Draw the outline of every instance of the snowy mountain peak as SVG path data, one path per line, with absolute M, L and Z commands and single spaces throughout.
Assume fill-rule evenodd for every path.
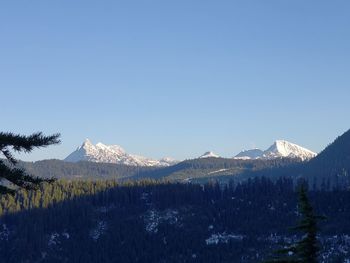
M 238 154 L 233 158 L 238 159 L 265 159 L 286 158 L 298 158 L 302 160 L 307 160 L 313 158 L 317 154 L 309 150 L 296 144 L 289 142 L 285 140 L 276 140 L 267 150 L 263 151 L 259 149 L 255 149 L 243 151 Z
M 86 138 L 83 143 L 81 147 L 88 146 L 92 146 L 93 145 L 89 139 L 87 138 Z
M 237 159 L 256 159 L 262 156 L 264 152 L 262 150 L 258 149 L 253 149 L 249 150 L 244 150 L 242 151 L 233 158 Z
M 313 152 L 305 148 L 293 143 L 283 140 L 276 140 L 273 145 L 268 148 L 264 153 L 262 157 L 267 159 L 284 157 L 293 158 L 299 158 L 303 160 L 311 159 L 317 155 Z
M 205 152 L 204 154 L 199 157 L 200 158 L 211 158 L 211 157 L 215 158 L 219 158 L 220 156 L 211 151 L 207 151 L 209 152 Z
M 100 142 L 95 145 L 91 143 L 90 139 L 86 139 L 82 145 L 64 159 L 65 161 L 70 162 L 89 161 L 93 162 L 110 163 L 122 164 L 134 166 L 168 166 L 177 163 L 175 160 L 165 159 L 157 160 L 135 155 L 129 154 L 121 147 L 118 145 L 106 145 Z

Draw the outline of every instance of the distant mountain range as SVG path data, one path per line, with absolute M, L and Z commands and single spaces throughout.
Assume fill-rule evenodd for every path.
M 102 143 L 92 144 L 90 140 L 86 139 L 82 145 L 64 159 L 64 161 L 71 162 L 87 161 L 99 163 L 106 163 L 121 164 L 134 166 L 164 167 L 173 165 L 180 162 L 170 158 L 163 158 L 158 160 L 137 155 L 127 153 L 123 148 L 118 145 L 106 145 Z M 277 140 L 267 150 L 263 151 L 259 149 L 254 149 L 240 152 L 233 159 L 247 160 L 256 159 L 265 159 L 267 160 L 279 158 L 291 158 L 295 159 L 308 160 L 316 156 L 316 153 L 295 144 L 282 140 Z M 209 151 L 198 157 L 199 159 L 208 158 L 220 158 L 220 156 L 211 151 Z
M 118 145 L 106 145 L 102 143 L 92 144 L 90 140 L 86 139 L 83 144 L 68 156 L 63 161 L 72 162 L 87 161 L 101 163 L 108 163 L 121 164 L 133 166 L 169 166 L 178 163 L 178 161 L 168 157 L 158 160 L 144 157 L 127 153 L 123 148 Z
M 319 186 L 324 185 L 335 187 L 339 185 L 350 185 L 350 130 L 338 138 L 315 157 L 309 160 L 304 160 L 315 155 L 304 148 L 284 141 L 277 141 L 265 151 L 255 149 L 241 152 L 234 158 L 223 158 L 212 152 L 207 152 L 199 157 L 175 163 L 172 159 L 155 160 L 128 154 L 118 146 L 107 146 L 100 143 L 95 145 L 87 141 L 63 161 L 59 160 L 47 160 L 35 162 L 20 162 L 21 166 L 30 173 L 42 177 L 69 178 L 99 178 L 136 179 L 145 178 L 174 180 L 188 182 L 205 182 L 212 179 L 223 181 L 228 181 L 234 178 L 237 182 L 251 177 L 262 176 L 269 178 L 289 177 L 298 178 L 306 178 L 312 183 Z

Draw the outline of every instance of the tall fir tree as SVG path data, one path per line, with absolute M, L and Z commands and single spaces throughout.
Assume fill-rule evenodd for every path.
M 13 152 L 21 152 L 30 153 L 34 148 L 38 148 L 60 143 L 59 134 L 54 134 L 49 136 L 45 136 L 40 132 L 38 132 L 28 136 L 16 134 L 8 132 L 0 132 L 0 151 L 6 159 L 0 159 L 0 194 L 14 193 L 16 188 L 35 189 L 43 182 L 51 182 L 53 179 L 40 178 L 27 173 L 22 169 L 17 167 L 18 162 L 13 155 Z
M 291 229 L 299 232 L 303 234 L 301 240 L 285 248 L 276 251 L 273 258 L 264 262 L 269 263 L 318 263 L 318 254 L 320 249 L 318 245 L 317 237 L 317 233 L 318 229 L 317 224 L 319 220 L 325 219 L 325 217 L 316 215 L 309 201 L 306 191 L 305 185 L 302 184 L 299 189 L 299 200 L 298 207 L 301 218 L 298 225 Z

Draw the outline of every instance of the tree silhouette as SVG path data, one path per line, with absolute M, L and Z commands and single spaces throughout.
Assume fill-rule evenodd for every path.
M 45 136 L 40 132 L 38 132 L 28 136 L 11 133 L 0 132 L 0 151 L 7 159 L 0 159 L 0 194 L 14 193 L 16 188 L 35 189 L 43 182 L 50 182 L 54 179 L 46 179 L 27 174 L 23 169 L 17 167 L 18 161 L 14 157 L 12 152 L 22 152 L 29 153 L 35 148 L 45 147 L 54 144 L 60 143 L 59 134 L 54 134 L 49 136 Z
M 304 184 L 302 184 L 299 189 L 299 202 L 298 207 L 301 218 L 298 225 L 291 230 L 295 230 L 303 234 L 301 240 L 285 248 L 276 251 L 274 258 L 264 262 L 269 263 L 318 263 L 318 256 L 319 248 L 317 240 L 317 233 L 318 229 L 317 224 L 318 220 L 325 219 L 325 217 L 315 215 L 313 208 L 310 203 L 308 198 Z

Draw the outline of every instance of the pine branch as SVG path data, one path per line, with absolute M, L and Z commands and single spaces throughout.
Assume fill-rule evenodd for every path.
M 6 157 L 8 161 L 14 165 L 18 162 L 17 161 L 13 156 L 7 147 L 6 147 L 1 150 L 1 151 L 5 157 Z
M 37 189 L 41 183 L 46 182 L 53 182 L 55 179 L 45 179 L 33 176 L 28 174 L 22 169 L 16 168 L 17 160 L 13 156 L 10 150 L 11 149 L 17 152 L 31 152 L 34 148 L 45 147 L 54 144 L 59 144 L 60 142 L 59 138 L 61 134 L 54 134 L 50 136 L 45 136 L 40 132 L 38 132 L 28 136 L 11 133 L 0 132 L 0 151 L 13 166 L 13 168 L 5 164 L 4 161 L 0 160 L 0 179 L 5 179 L 15 187 L 13 188 L 20 187 L 28 190 Z M 6 185 L 0 184 L 0 194 L 7 193 L 13 194 L 16 190 Z
M 26 152 L 31 152 L 34 148 L 45 147 L 54 144 L 58 144 L 62 141 L 59 140 L 60 134 L 55 134 L 48 136 L 44 136 L 41 131 L 28 136 L 11 133 L 8 133 L 0 132 L 0 150 L 2 151 L 7 147 L 12 147 L 14 151 L 19 152 L 23 151 Z
M 44 182 L 52 182 L 56 179 L 51 178 L 45 179 L 29 175 L 24 170 L 16 168 L 11 168 L 0 162 L 0 165 L 1 177 L 7 180 L 17 187 L 20 187 L 28 190 L 32 190 L 37 189 L 40 184 Z

